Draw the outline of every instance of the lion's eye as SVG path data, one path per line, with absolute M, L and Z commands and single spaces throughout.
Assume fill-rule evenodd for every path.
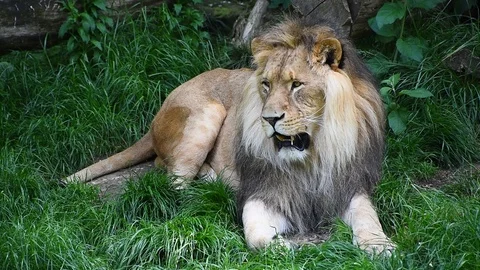
M 264 87 L 264 92 L 267 93 L 268 93 L 268 92 L 270 88 L 270 84 L 267 80 L 263 80 L 262 83 L 263 89 Z
M 304 85 L 302 82 L 298 81 L 293 81 L 292 83 L 291 90 L 299 90 L 297 89 Z

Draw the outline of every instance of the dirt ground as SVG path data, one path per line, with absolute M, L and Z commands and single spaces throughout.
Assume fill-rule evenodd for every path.
M 130 179 L 137 179 L 155 168 L 153 161 L 148 161 L 129 168 L 118 171 L 117 172 L 100 177 L 88 183 L 90 184 L 99 187 L 101 197 L 118 195 L 122 193 L 125 183 Z M 420 186 L 425 188 L 440 189 L 446 185 L 455 183 L 462 176 L 471 174 L 476 172 L 480 172 L 480 164 L 473 164 L 473 165 L 450 169 L 441 169 L 432 177 L 428 179 L 423 179 L 415 182 Z
M 459 177 L 466 175 L 472 174 L 476 172 L 480 172 L 480 163 L 478 164 L 474 164 L 458 168 L 446 169 L 442 169 L 437 172 L 434 176 L 428 179 L 422 179 L 421 181 L 417 181 L 417 184 L 421 186 L 426 188 L 430 188 L 439 189 L 446 185 L 455 183 Z

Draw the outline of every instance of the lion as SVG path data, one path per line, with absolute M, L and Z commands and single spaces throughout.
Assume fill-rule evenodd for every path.
M 340 217 L 353 230 L 353 243 L 370 253 L 391 252 L 395 246 L 384 232 L 369 197 L 381 176 L 381 165 L 384 153 L 384 109 L 373 78 L 357 54 L 353 44 L 327 23 L 308 25 L 296 20 L 289 20 L 272 27 L 251 41 L 254 68 L 233 70 L 217 69 L 203 73 L 176 88 L 165 100 L 146 135 L 126 150 L 98 162 L 66 178 L 66 181 L 87 181 L 154 157 L 156 166 L 165 168 L 183 184 L 197 177 L 214 179 L 218 176 L 236 191 L 238 217 L 243 226 L 246 243 L 250 248 L 259 249 L 279 241 L 287 245 L 294 244 L 293 237 L 319 233 L 322 227 L 336 217 Z

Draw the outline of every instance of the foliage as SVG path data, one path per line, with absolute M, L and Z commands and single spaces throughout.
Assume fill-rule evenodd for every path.
M 380 89 L 380 93 L 385 104 L 387 109 L 388 117 L 387 117 L 389 126 L 395 134 L 399 134 L 405 131 L 406 127 L 406 123 L 410 114 L 408 110 L 400 105 L 397 100 L 403 96 L 408 96 L 408 97 L 417 99 L 422 98 L 427 98 L 433 96 L 431 92 L 430 92 L 424 88 L 419 88 L 412 90 L 400 90 L 396 88 L 400 80 L 400 74 L 396 73 L 386 80 L 381 81 L 384 86 Z
M 414 9 L 430 10 L 446 0 L 407 0 L 403 1 L 386 2 L 379 10 L 376 16 L 370 19 L 369 22 L 370 27 L 382 38 L 379 39 L 385 42 L 396 41 L 396 49 L 401 55 L 407 59 L 419 62 L 423 61 L 423 53 L 427 45 L 424 39 L 414 36 L 406 36 L 405 31 L 405 23 L 407 18 L 407 14 L 411 14 Z
M 448 68 L 445 64 L 454 53 L 465 48 L 473 52 L 478 52 L 480 48 L 479 27 L 478 20 L 471 23 L 461 23 L 460 17 L 448 13 L 453 11 L 441 5 L 442 1 L 393 1 L 385 4 L 369 22 L 376 35 L 375 49 L 367 52 L 367 64 L 382 83 L 381 95 L 386 105 L 389 127 L 398 140 L 409 140 L 413 136 L 417 137 L 417 146 L 421 152 L 425 153 L 423 162 L 431 162 L 443 166 L 451 166 L 480 159 L 479 125 L 480 115 L 476 112 L 480 102 L 480 88 L 476 79 L 471 76 L 463 76 Z M 403 74 L 397 81 L 396 74 Z M 417 92 L 402 91 L 406 89 Z M 370 40 L 368 47 L 372 48 Z
M 407 14 L 411 14 L 413 9 L 421 9 L 430 10 L 444 0 L 429 1 L 425 0 L 418 1 L 408 0 L 402 1 L 386 2 L 379 10 L 376 16 L 369 20 L 369 24 L 372 29 L 377 34 L 380 41 L 385 43 L 395 41 L 395 53 L 393 62 L 397 62 L 397 53 L 400 53 L 404 62 L 421 62 L 424 58 L 424 53 L 427 48 L 427 44 L 425 40 L 417 36 L 407 36 L 405 32 Z M 386 84 L 381 90 L 381 94 L 386 106 L 388 117 L 388 123 L 393 132 L 398 135 L 406 130 L 409 119 L 413 112 L 400 104 L 398 100 L 402 95 L 406 95 L 412 98 L 425 98 L 433 96 L 430 92 L 424 88 L 397 91 L 396 87 L 399 80 L 399 74 L 393 74 L 390 78 L 382 81 L 382 84 Z
M 68 34 L 67 51 L 70 55 L 72 61 L 82 57 L 86 60 L 92 58 L 98 61 L 101 58 L 103 49 L 103 38 L 113 26 L 113 19 L 108 16 L 107 4 L 106 0 L 84 0 L 80 1 L 74 0 L 60 0 L 64 10 L 68 13 L 66 21 L 62 25 L 59 30 L 59 37 L 62 38 Z
M 194 5 L 199 4 L 203 2 L 202 0 L 184 1 L 177 1 L 173 6 L 174 14 L 179 22 L 179 26 L 185 29 L 185 27 L 190 27 L 198 31 L 200 31 L 203 25 L 205 20 L 202 14 L 198 10 L 194 8 Z M 208 33 L 203 31 L 201 32 L 204 37 L 208 37 Z

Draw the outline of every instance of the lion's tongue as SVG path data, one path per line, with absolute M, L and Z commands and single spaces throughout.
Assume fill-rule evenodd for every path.
M 292 136 L 286 136 L 278 134 L 275 135 L 277 143 L 277 146 L 279 150 L 283 147 L 293 147 L 298 150 L 302 151 L 309 147 L 309 138 L 308 134 L 304 133 L 303 133 Z

